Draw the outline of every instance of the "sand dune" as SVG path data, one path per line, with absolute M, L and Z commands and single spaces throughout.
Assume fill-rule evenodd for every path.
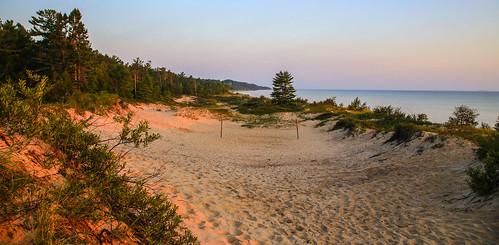
M 199 238 L 202 244 L 319 244 L 356 243 L 405 243 L 410 244 L 467 242 L 471 244 L 493 244 L 499 242 L 499 197 L 491 197 L 489 201 L 473 197 L 465 182 L 465 168 L 475 161 L 471 143 L 456 139 L 448 139 L 441 148 L 441 139 L 431 142 L 426 135 L 406 145 L 383 144 L 390 136 L 370 132 L 354 137 L 347 137 L 341 132 L 329 132 L 313 127 L 315 122 L 305 121 L 300 124 L 300 140 L 296 139 L 295 128 L 245 128 L 235 122 L 224 122 L 224 137 L 219 137 L 219 122 L 201 113 L 194 113 L 198 118 L 187 118 L 173 112 L 165 112 L 166 107 L 157 105 L 133 107 L 138 119 L 150 120 L 153 130 L 163 137 L 148 148 L 133 151 L 128 160 L 128 168 L 140 175 L 159 173 L 151 185 L 155 190 L 168 194 L 171 200 L 179 206 L 179 211 L 185 218 L 185 223 Z M 116 133 L 113 126 L 98 127 L 103 136 Z

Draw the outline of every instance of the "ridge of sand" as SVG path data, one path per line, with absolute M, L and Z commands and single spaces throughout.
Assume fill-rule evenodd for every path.
M 486 201 L 472 197 L 466 183 L 465 169 L 476 161 L 471 143 L 457 139 L 450 139 L 440 148 L 439 143 L 426 140 L 428 136 L 417 139 L 406 145 L 383 144 L 391 135 L 368 132 L 355 137 L 346 137 L 342 131 L 328 132 L 313 127 L 315 123 L 308 121 L 300 123 L 300 140 L 296 140 L 294 128 L 245 128 L 235 122 L 224 122 L 224 138 L 219 137 L 219 122 L 195 111 L 199 118 L 182 117 L 160 105 L 144 105 L 132 107 L 137 120 L 148 120 L 154 132 L 161 134 L 162 138 L 147 148 L 133 151 L 128 160 L 128 168 L 142 175 L 159 174 L 152 184 L 156 191 L 165 192 L 178 207 L 187 227 L 199 238 L 202 244 L 305 244 L 370 243 L 451 243 L 465 241 L 469 243 L 490 244 L 499 242 L 499 199 L 497 195 Z M 103 136 L 115 134 L 116 125 L 97 128 Z

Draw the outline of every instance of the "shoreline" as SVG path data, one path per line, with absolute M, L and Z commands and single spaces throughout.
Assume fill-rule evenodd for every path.
M 361 90 L 297 89 L 297 97 L 307 99 L 311 102 L 318 102 L 331 97 L 336 97 L 337 102 L 347 105 L 356 97 L 360 97 L 361 101 L 365 102 L 371 107 L 391 105 L 402 109 L 402 111 L 410 114 L 415 113 L 424 113 L 428 115 L 431 122 L 438 123 L 445 123 L 451 115 L 455 107 L 464 104 L 476 109 L 480 115 L 478 116 L 479 122 L 484 122 L 490 125 L 494 125 L 499 114 L 497 110 L 499 107 L 499 91 L 427 91 L 405 90 Z M 271 90 L 256 90 L 254 91 L 233 91 L 235 92 L 248 95 L 252 97 L 268 96 Z

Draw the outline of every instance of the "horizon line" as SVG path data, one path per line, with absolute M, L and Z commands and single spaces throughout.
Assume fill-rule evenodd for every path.
M 322 90 L 343 91 L 383 91 L 404 92 L 482 92 L 499 93 L 499 90 L 461 90 L 439 89 L 343 89 L 323 88 L 296 88 L 296 90 Z M 245 90 L 248 91 L 270 91 L 273 89 L 261 89 L 259 90 Z M 261 85 L 255 84 L 259 86 L 263 86 L 267 87 L 267 85 Z

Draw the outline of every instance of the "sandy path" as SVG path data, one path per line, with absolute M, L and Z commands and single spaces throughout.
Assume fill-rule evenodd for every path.
M 181 119 L 171 113 L 147 108 L 138 112 L 138 118 L 152 120 L 153 130 L 163 137 L 146 149 L 133 151 L 128 166 L 136 172 L 147 174 L 157 171 L 161 173 L 154 181 L 155 189 L 169 194 L 173 202 L 179 205 L 181 214 L 186 217 L 186 224 L 199 238 L 203 244 L 237 243 L 288 244 L 330 244 L 351 242 L 362 243 L 370 242 L 419 244 L 424 243 L 448 243 L 465 241 L 475 244 L 492 244 L 499 240 L 499 198 L 484 203 L 465 197 L 469 192 L 465 180 L 464 170 L 475 159 L 469 143 L 451 139 L 443 148 L 432 148 L 436 144 L 419 139 L 406 146 L 397 146 L 383 143 L 389 136 L 369 133 L 356 137 L 345 138 L 341 132 L 329 133 L 313 127 L 313 122 L 303 122 L 300 128 L 300 140 L 296 140 L 294 129 L 259 128 L 247 129 L 234 122 L 224 122 L 224 138 L 219 138 L 219 122 L 210 119 L 196 120 Z M 104 127 L 103 134 L 109 134 Z

